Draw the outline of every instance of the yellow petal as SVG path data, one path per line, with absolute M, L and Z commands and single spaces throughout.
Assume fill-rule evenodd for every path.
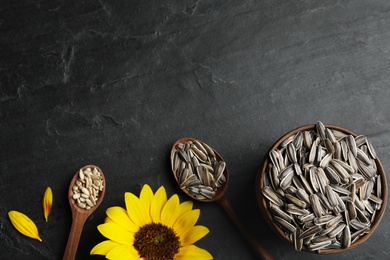
M 194 226 L 181 235 L 180 238 L 181 245 L 184 246 L 193 244 L 202 238 L 209 233 L 209 229 L 207 227 L 203 226 Z
M 109 240 L 106 240 L 102 242 L 93 247 L 90 253 L 92 256 L 92 254 L 101 255 L 106 255 L 109 251 L 115 247 L 119 246 L 121 245 L 113 241 Z
M 53 198 L 52 191 L 50 187 L 47 187 L 44 194 L 43 199 L 43 209 L 44 215 L 46 222 L 48 221 L 48 217 L 52 209 L 53 202 Z
M 104 220 L 104 223 L 115 223 L 112 219 L 107 216 Z
M 165 189 L 162 185 L 156 192 L 153 198 L 151 203 L 150 214 L 153 222 L 157 223 L 161 221 L 161 213 L 162 209 L 165 204 L 167 200 L 167 197 Z
M 39 236 L 38 230 L 37 227 L 33 221 L 23 213 L 16 211 L 9 211 L 8 214 L 9 217 L 11 222 L 16 229 L 21 233 L 26 236 L 36 239 L 42 242 L 42 240 Z
M 140 199 L 133 194 L 129 192 L 125 192 L 125 202 L 127 211 L 130 218 L 135 224 L 141 227 L 145 225 L 146 224 L 151 223 L 151 219 L 149 211 L 142 203 Z
M 178 217 L 179 199 L 177 194 L 174 194 L 166 203 L 163 208 L 161 214 L 161 223 L 169 227 L 173 227 L 174 222 L 176 221 Z
M 102 224 L 97 227 L 100 233 L 107 238 L 117 243 L 125 245 L 132 245 L 134 242 L 134 233 L 128 231 L 124 229 L 120 226 L 115 223 L 106 223 Z
M 179 204 L 175 211 L 176 216 L 175 217 L 176 220 L 173 221 L 176 221 L 180 218 L 183 214 L 185 214 L 190 211 L 192 210 L 193 202 L 191 201 L 186 201 L 184 202 Z M 173 226 L 175 222 L 173 222 L 172 224 Z
M 180 204 L 180 208 L 181 212 L 184 212 L 182 213 L 192 210 L 193 204 L 193 202 L 191 201 L 184 201 L 184 202 Z
M 137 232 L 139 229 L 139 227 L 133 223 L 130 219 L 126 210 L 121 207 L 117 206 L 107 208 L 106 213 L 108 218 L 123 228 L 131 232 Z
M 200 215 L 200 211 L 199 209 L 195 209 L 187 212 L 181 215 L 177 220 L 173 226 L 173 228 L 176 232 L 179 237 L 183 234 L 188 230 L 195 226 L 196 223 Z
M 153 197 L 153 192 L 149 185 L 145 184 L 142 189 L 140 193 L 140 199 L 142 203 L 147 209 L 149 212 L 150 207 Z
M 185 246 L 180 248 L 178 253 L 174 256 L 174 260 L 185 260 L 190 259 L 205 260 L 209 260 L 213 259 L 212 255 L 206 250 L 198 247 L 194 245 L 188 245 L 190 246 Z
M 122 246 L 115 247 L 108 252 L 106 256 L 107 259 L 114 260 L 121 260 L 125 259 L 132 260 L 140 259 L 138 252 L 135 250 L 133 246 L 132 246 L 120 245 Z

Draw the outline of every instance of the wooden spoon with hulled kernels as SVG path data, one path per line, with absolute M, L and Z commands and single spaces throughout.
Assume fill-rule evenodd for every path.
M 72 213 L 72 223 L 66 247 L 63 257 L 63 260 L 71 260 L 75 259 L 76 254 L 83 227 L 86 220 L 98 207 L 101 203 L 103 199 L 105 194 L 106 186 L 104 175 L 100 168 L 94 165 L 87 165 L 81 168 L 81 170 L 84 171 L 89 167 L 92 171 L 95 167 L 100 174 L 102 181 L 103 188 L 98 194 L 96 204 L 89 209 L 82 208 L 77 205 L 77 201 L 73 197 L 74 192 L 73 188 L 77 181 L 80 176 L 79 175 L 80 170 L 76 172 L 70 183 L 68 194 L 68 198 Z
M 191 194 L 186 188 L 181 189 L 189 196 L 193 199 L 202 202 L 218 202 L 228 216 L 251 246 L 260 259 L 269 260 L 275 259 L 262 244 L 261 245 L 244 226 L 239 219 L 237 215 L 233 209 L 226 195 L 229 178 L 227 168 L 226 166 L 223 173 L 226 180 L 217 190 L 213 198 L 208 198 L 200 199 Z M 213 152 L 215 156 L 218 161 L 224 161 L 222 157 L 212 148 L 203 142 L 194 138 L 183 138 L 176 141 L 172 147 L 170 157 L 171 163 L 173 163 L 176 149 L 176 146 L 180 144 L 184 144 L 190 141 L 194 142 L 198 142 L 203 145 L 207 145 Z M 180 186 L 179 174 L 177 170 L 174 170 L 173 173 L 175 178 Z

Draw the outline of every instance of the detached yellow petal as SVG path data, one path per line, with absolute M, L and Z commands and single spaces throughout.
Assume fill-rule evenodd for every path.
M 52 191 L 50 187 L 46 187 L 48 188 L 46 189 L 43 197 L 43 209 L 44 215 L 46 222 L 48 221 L 48 217 L 52 209 L 53 199 Z
M 26 236 L 36 239 L 42 242 L 42 240 L 39 236 L 39 235 L 37 227 L 33 221 L 28 217 L 22 213 L 21 213 L 17 211 L 9 211 L 8 214 L 9 217 L 11 222 L 16 229 L 21 233 Z

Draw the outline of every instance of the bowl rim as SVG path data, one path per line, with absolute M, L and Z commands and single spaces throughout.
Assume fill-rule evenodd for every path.
M 263 163 L 256 175 L 255 182 L 255 190 L 257 203 L 260 209 L 261 215 L 268 225 L 277 235 L 290 244 L 293 243 L 280 227 L 273 222 L 272 217 L 270 213 L 265 199 L 261 191 L 261 188 L 264 184 L 264 177 L 269 161 L 269 152 L 273 149 L 277 148 L 288 137 L 297 133 L 297 132 L 316 129 L 316 124 L 308 124 L 296 128 L 287 132 L 274 143 L 268 151 L 264 158 Z M 386 174 L 382 165 L 378 157 L 376 157 L 377 174 L 381 176 L 382 190 L 382 198 L 383 202 L 380 209 L 376 213 L 374 220 L 371 225 L 369 232 L 361 236 L 360 239 L 355 242 L 348 248 L 332 249 L 324 249 L 313 251 L 309 250 L 305 247 L 302 248 L 302 251 L 318 254 L 332 254 L 346 251 L 355 248 L 363 243 L 373 234 L 380 223 L 385 211 L 387 203 L 387 187 Z M 324 124 L 325 127 L 330 129 L 337 130 L 356 137 L 358 135 L 351 131 L 340 126 L 329 124 Z

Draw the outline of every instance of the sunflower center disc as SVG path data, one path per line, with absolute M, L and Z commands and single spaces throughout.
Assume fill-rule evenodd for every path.
M 179 238 L 176 234 L 174 230 L 160 223 L 151 223 L 143 226 L 139 230 L 135 235 L 134 247 L 137 249 L 141 257 L 143 257 L 149 260 L 162 260 L 173 259 L 174 255 L 179 252 L 180 243 Z

